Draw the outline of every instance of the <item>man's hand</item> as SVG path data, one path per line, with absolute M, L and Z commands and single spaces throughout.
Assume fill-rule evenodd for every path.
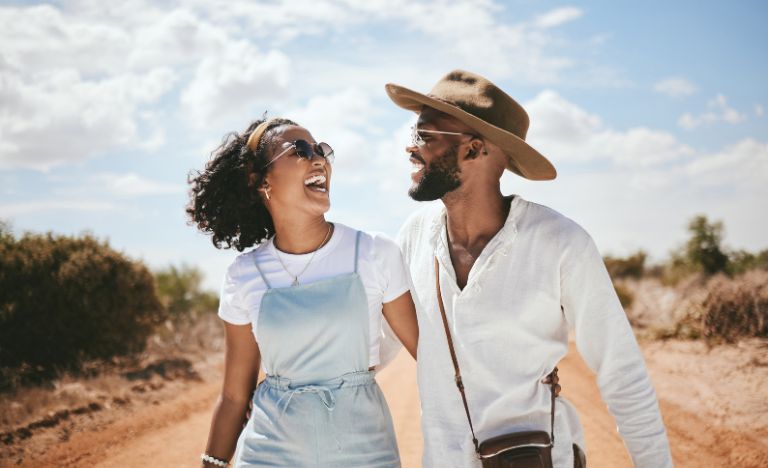
M 555 396 L 559 396 L 561 390 L 561 386 L 559 384 L 558 369 L 556 366 L 553 371 L 542 380 L 541 382 L 545 384 L 552 384 L 554 389 Z
M 249 400 L 248 407 L 245 414 L 245 419 L 243 423 L 244 428 L 247 424 L 250 418 L 253 406 L 253 399 Z

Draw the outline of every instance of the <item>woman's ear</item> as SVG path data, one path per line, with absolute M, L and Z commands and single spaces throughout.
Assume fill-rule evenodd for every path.
M 265 176 L 262 181 L 262 182 L 258 188 L 259 191 L 263 193 L 267 201 L 271 199 L 270 195 L 271 187 L 271 186 L 267 177 Z

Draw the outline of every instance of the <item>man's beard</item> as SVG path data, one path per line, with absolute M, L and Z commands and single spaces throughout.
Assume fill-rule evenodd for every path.
M 433 201 L 441 198 L 446 194 L 460 187 L 461 183 L 459 176 L 460 172 L 458 165 L 458 146 L 454 146 L 448 150 L 440 157 L 433 161 L 423 175 L 420 181 L 412 186 L 408 192 L 409 196 L 416 201 Z

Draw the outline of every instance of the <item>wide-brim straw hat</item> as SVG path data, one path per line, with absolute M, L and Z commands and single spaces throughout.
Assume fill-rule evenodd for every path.
M 522 106 L 491 82 L 482 76 L 462 70 L 454 70 L 441 79 L 426 96 L 399 85 L 390 83 L 385 85 L 386 92 L 395 104 L 405 109 L 420 113 L 423 106 L 428 106 L 458 119 L 473 129 L 484 138 L 498 146 L 508 157 L 507 169 L 527 179 L 534 180 L 550 180 L 555 178 L 557 173 L 550 161 L 527 143 L 525 139 L 529 125 L 529 118 Z

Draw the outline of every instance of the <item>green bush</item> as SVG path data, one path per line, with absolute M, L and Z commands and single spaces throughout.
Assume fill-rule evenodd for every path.
M 168 312 L 172 319 L 177 320 L 187 317 L 195 318 L 198 313 L 213 312 L 218 308 L 218 299 L 216 295 L 201 289 L 201 285 L 203 278 L 202 272 L 197 268 L 186 265 L 180 267 L 170 266 L 154 273 L 157 292 L 161 302 Z
M 156 295 L 152 276 L 142 263 L 133 261 L 89 235 L 77 237 L 28 233 L 17 239 L 4 228 L 0 233 L 0 367 L 5 368 L 4 374 L 9 376 L 8 369 L 33 369 L 40 375 L 58 368 L 73 368 L 86 359 L 105 358 L 137 352 L 143 349 L 147 338 L 157 324 L 165 320 L 166 314 Z
M 742 250 L 732 252 L 729 256 L 729 274 L 736 275 L 744 273 L 748 271 L 757 269 L 768 270 L 768 249 L 767 249 L 755 254 Z
M 645 263 L 648 255 L 641 250 L 628 257 L 624 258 L 608 256 L 604 257 L 604 262 L 609 273 L 612 279 L 627 278 L 634 278 L 639 279 L 645 274 Z

